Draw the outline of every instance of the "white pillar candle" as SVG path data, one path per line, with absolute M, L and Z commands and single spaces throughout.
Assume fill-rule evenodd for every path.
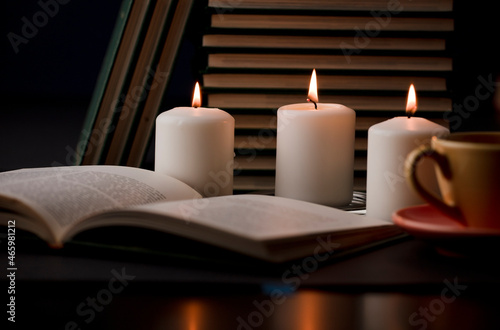
M 404 174 L 404 163 L 408 154 L 414 149 L 421 145 L 429 142 L 432 136 L 440 136 L 448 134 L 449 130 L 442 126 L 423 118 L 411 117 L 416 108 L 416 97 L 413 85 L 411 84 L 407 104 L 407 116 L 396 117 L 370 127 L 368 131 L 367 184 L 367 203 L 366 208 L 368 216 L 391 221 L 392 212 L 402 208 L 425 203 L 407 184 Z M 437 191 L 437 184 L 431 161 L 419 166 L 419 178 L 430 189 Z
M 206 197 L 232 194 L 233 184 L 234 138 L 234 118 L 226 112 L 216 108 L 200 108 L 201 100 L 198 83 L 193 100 L 193 107 L 177 107 L 162 113 L 156 118 L 155 171 L 174 177 L 189 185 Z
M 339 104 L 324 104 L 318 103 L 315 71 L 313 73 L 309 97 L 312 103 L 293 104 L 280 107 L 277 114 L 278 119 L 277 136 L 276 176 L 275 195 L 331 206 L 339 206 L 349 204 L 352 199 L 353 189 L 353 173 L 355 122 L 355 112 L 351 109 Z

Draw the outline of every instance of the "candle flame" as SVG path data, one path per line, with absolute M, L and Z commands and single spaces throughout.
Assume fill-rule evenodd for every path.
M 308 101 L 313 102 L 315 105 L 315 109 L 318 102 L 317 82 L 316 73 L 315 69 L 314 68 L 311 77 L 308 95 Z
M 410 117 L 414 114 L 417 109 L 417 102 L 415 89 L 413 84 L 411 84 L 408 93 L 406 109 L 406 113 L 408 117 Z
M 194 107 L 196 108 L 201 106 L 201 96 L 199 84 L 197 81 L 196 83 L 193 95 L 192 103 L 192 107 Z

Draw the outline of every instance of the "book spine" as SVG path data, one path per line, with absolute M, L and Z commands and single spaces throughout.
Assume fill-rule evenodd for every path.
M 89 140 L 98 112 L 112 69 L 124 31 L 130 12 L 132 6 L 133 0 L 123 0 L 117 16 L 117 18 L 101 67 L 87 113 L 77 147 L 77 157 L 74 165 L 80 165 L 88 146 Z

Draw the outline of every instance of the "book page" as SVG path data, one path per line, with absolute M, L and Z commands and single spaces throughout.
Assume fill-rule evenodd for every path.
M 282 239 L 290 237 L 298 237 L 312 234 L 392 225 L 391 222 L 354 214 L 334 208 L 306 202 L 271 196 L 257 195 L 234 195 L 196 200 L 167 203 L 157 203 L 132 208 L 147 213 L 182 220 L 186 226 L 186 231 L 190 230 L 189 225 L 194 224 L 257 240 L 267 240 Z
M 0 196 L 7 197 L 12 204 L 22 204 L 31 210 L 24 212 L 20 208 L 14 211 L 24 214 L 32 212 L 37 214 L 47 222 L 49 226 L 55 230 L 66 227 L 87 217 L 105 210 L 116 209 L 128 206 L 170 200 L 200 198 L 201 196 L 188 186 L 176 179 L 150 171 L 137 168 L 117 166 L 72 166 L 63 167 L 28 169 L 7 172 L 0 174 Z M 7 209 L 9 205 L 1 205 Z
M 225 248 L 255 257 L 278 262 L 309 255 L 314 251 L 330 248 L 329 241 L 341 247 L 340 250 L 346 251 L 372 245 L 401 235 L 401 230 L 391 222 L 354 214 L 339 209 L 301 201 L 278 197 L 262 195 L 232 195 L 226 196 L 147 204 L 101 213 L 84 221 L 69 229 L 65 234 L 65 240 L 70 240 L 76 234 L 93 228 L 107 226 L 135 226 L 164 232 Z M 318 239 L 327 244 L 326 248 Z

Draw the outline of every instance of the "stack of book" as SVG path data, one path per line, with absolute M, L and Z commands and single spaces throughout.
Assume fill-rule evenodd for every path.
M 140 166 L 150 142 L 154 126 L 154 120 L 161 109 L 161 104 L 168 85 L 172 69 L 193 4 L 193 0 L 123 0 L 114 29 L 91 102 L 80 140 L 77 147 L 77 163 L 82 165 L 101 164 Z
M 203 48 L 207 55 L 207 64 L 203 71 L 204 94 L 208 107 L 218 107 L 232 114 L 236 121 L 235 150 L 236 154 L 235 193 L 274 189 L 276 134 L 276 111 L 281 105 L 306 102 L 310 77 L 313 67 L 317 70 L 320 103 L 341 103 L 355 110 L 357 115 L 354 178 L 355 190 L 364 190 L 366 178 L 367 131 L 370 126 L 395 116 L 404 116 L 408 88 L 412 82 L 417 90 L 418 108 L 416 116 L 425 117 L 446 126 L 446 113 L 452 110 L 452 100 L 446 84 L 452 70 L 452 59 L 447 45 L 453 31 L 452 0 L 424 1 L 385 0 L 359 1 L 323 0 L 300 1 L 268 0 L 245 0 L 231 1 L 209 0 L 210 25 L 203 37 Z

